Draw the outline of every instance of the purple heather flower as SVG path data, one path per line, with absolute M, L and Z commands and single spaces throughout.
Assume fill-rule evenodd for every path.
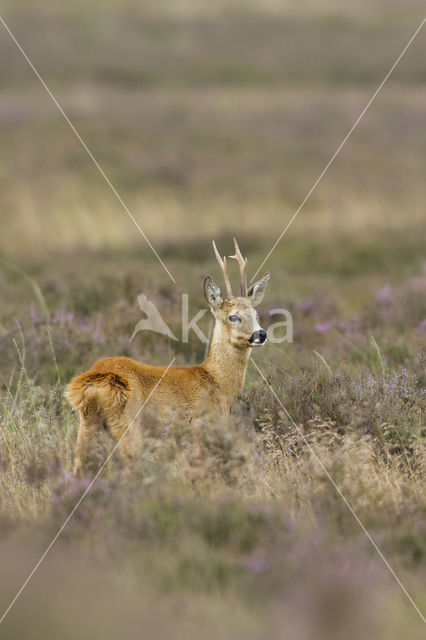
M 33 307 L 31 307 L 30 310 L 29 315 L 29 319 L 32 325 L 35 327 L 45 323 L 45 318 Z
M 268 567 L 268 564 L 264 556 L 258 553 L 253 553 L 252 555 L 246 556 L 241 560 L 240 565 L 243 568 L 252 573 L 262 573 L 266 571 Z
M 388 283 L 381 288 L 381 289 L 377 291 L 376 296 L 379 301 L 383 303 L 389 301 L 391 292 L 391 287 Z
M 316 305 L 313 299 L 307 299 L 304 303 L 302 307 L 302 312 L 306 314 L 311 312 L 315 309 Z
M 55 313 L 52 320 L 54 324 L 58 324 L 63 326 L 70 325 L 73 323 L 74 319 L 74 314 L 71 312 L 69 312 L 65 309 L 58 309 Z
M 353 316 L 352 318 L 346 321 L 339 321 L 337 324 L 337 328 L 341 331 L 355 331 L 359 329 L 359 319 L 357 316 Z
M 328 323 L 319 324 L 321 323 L 317 324 L 316 325 L 317 332 L 318 331 L 322 333 L 325 333 L 329 331 L 331 327 L 331 325 L 332 324 Z
M 417 328 L 414 330 L 418 333 L 422 333 L 426 331 L 426 319 L 423 319 L 425 320 L 421 321 Z

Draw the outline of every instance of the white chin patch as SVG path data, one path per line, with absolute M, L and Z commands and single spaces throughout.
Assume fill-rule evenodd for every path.
M 266 340 L 262 342 L 260 339 L 255 339 L 251 344 L 254 346 L 263 346 L 266 342 Z

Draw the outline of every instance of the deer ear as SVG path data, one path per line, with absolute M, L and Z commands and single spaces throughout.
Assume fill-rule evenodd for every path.
M 211 307 L 215 310 L 223 303 L 223 301 L 220 289 L 215 284 L 213 280 L 210 276 L 206 276 L 204 280 L 204 292 L 206 300 Z
M 250 299 L 251 305 L 254 307 L 258 306 L 262 301 L 270 280 L 270 274 L 268 271 L 263 277 L 263 278 L 250 287 L 248 291 L 248 296 Z

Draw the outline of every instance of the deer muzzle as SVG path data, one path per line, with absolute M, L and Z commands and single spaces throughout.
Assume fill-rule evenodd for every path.
M 249 341 L 252 346 L 261 346 L 266 342 L 267 338 L 267 332 L 262 329 L 254 332 L 250 338 Z

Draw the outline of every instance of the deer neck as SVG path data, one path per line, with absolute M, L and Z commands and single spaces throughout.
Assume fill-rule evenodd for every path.
M 231 345 L 228 340 L 223 337 L 220 325 L 217 323 L 214 330 L 208 358 L 203 365 L 213 378 L 215 382 L 218 386 L 221 394 L 221 403 L 229 409 L 243 388 L 246 371 L 251 351 L 251 348 L 243 349 Z

